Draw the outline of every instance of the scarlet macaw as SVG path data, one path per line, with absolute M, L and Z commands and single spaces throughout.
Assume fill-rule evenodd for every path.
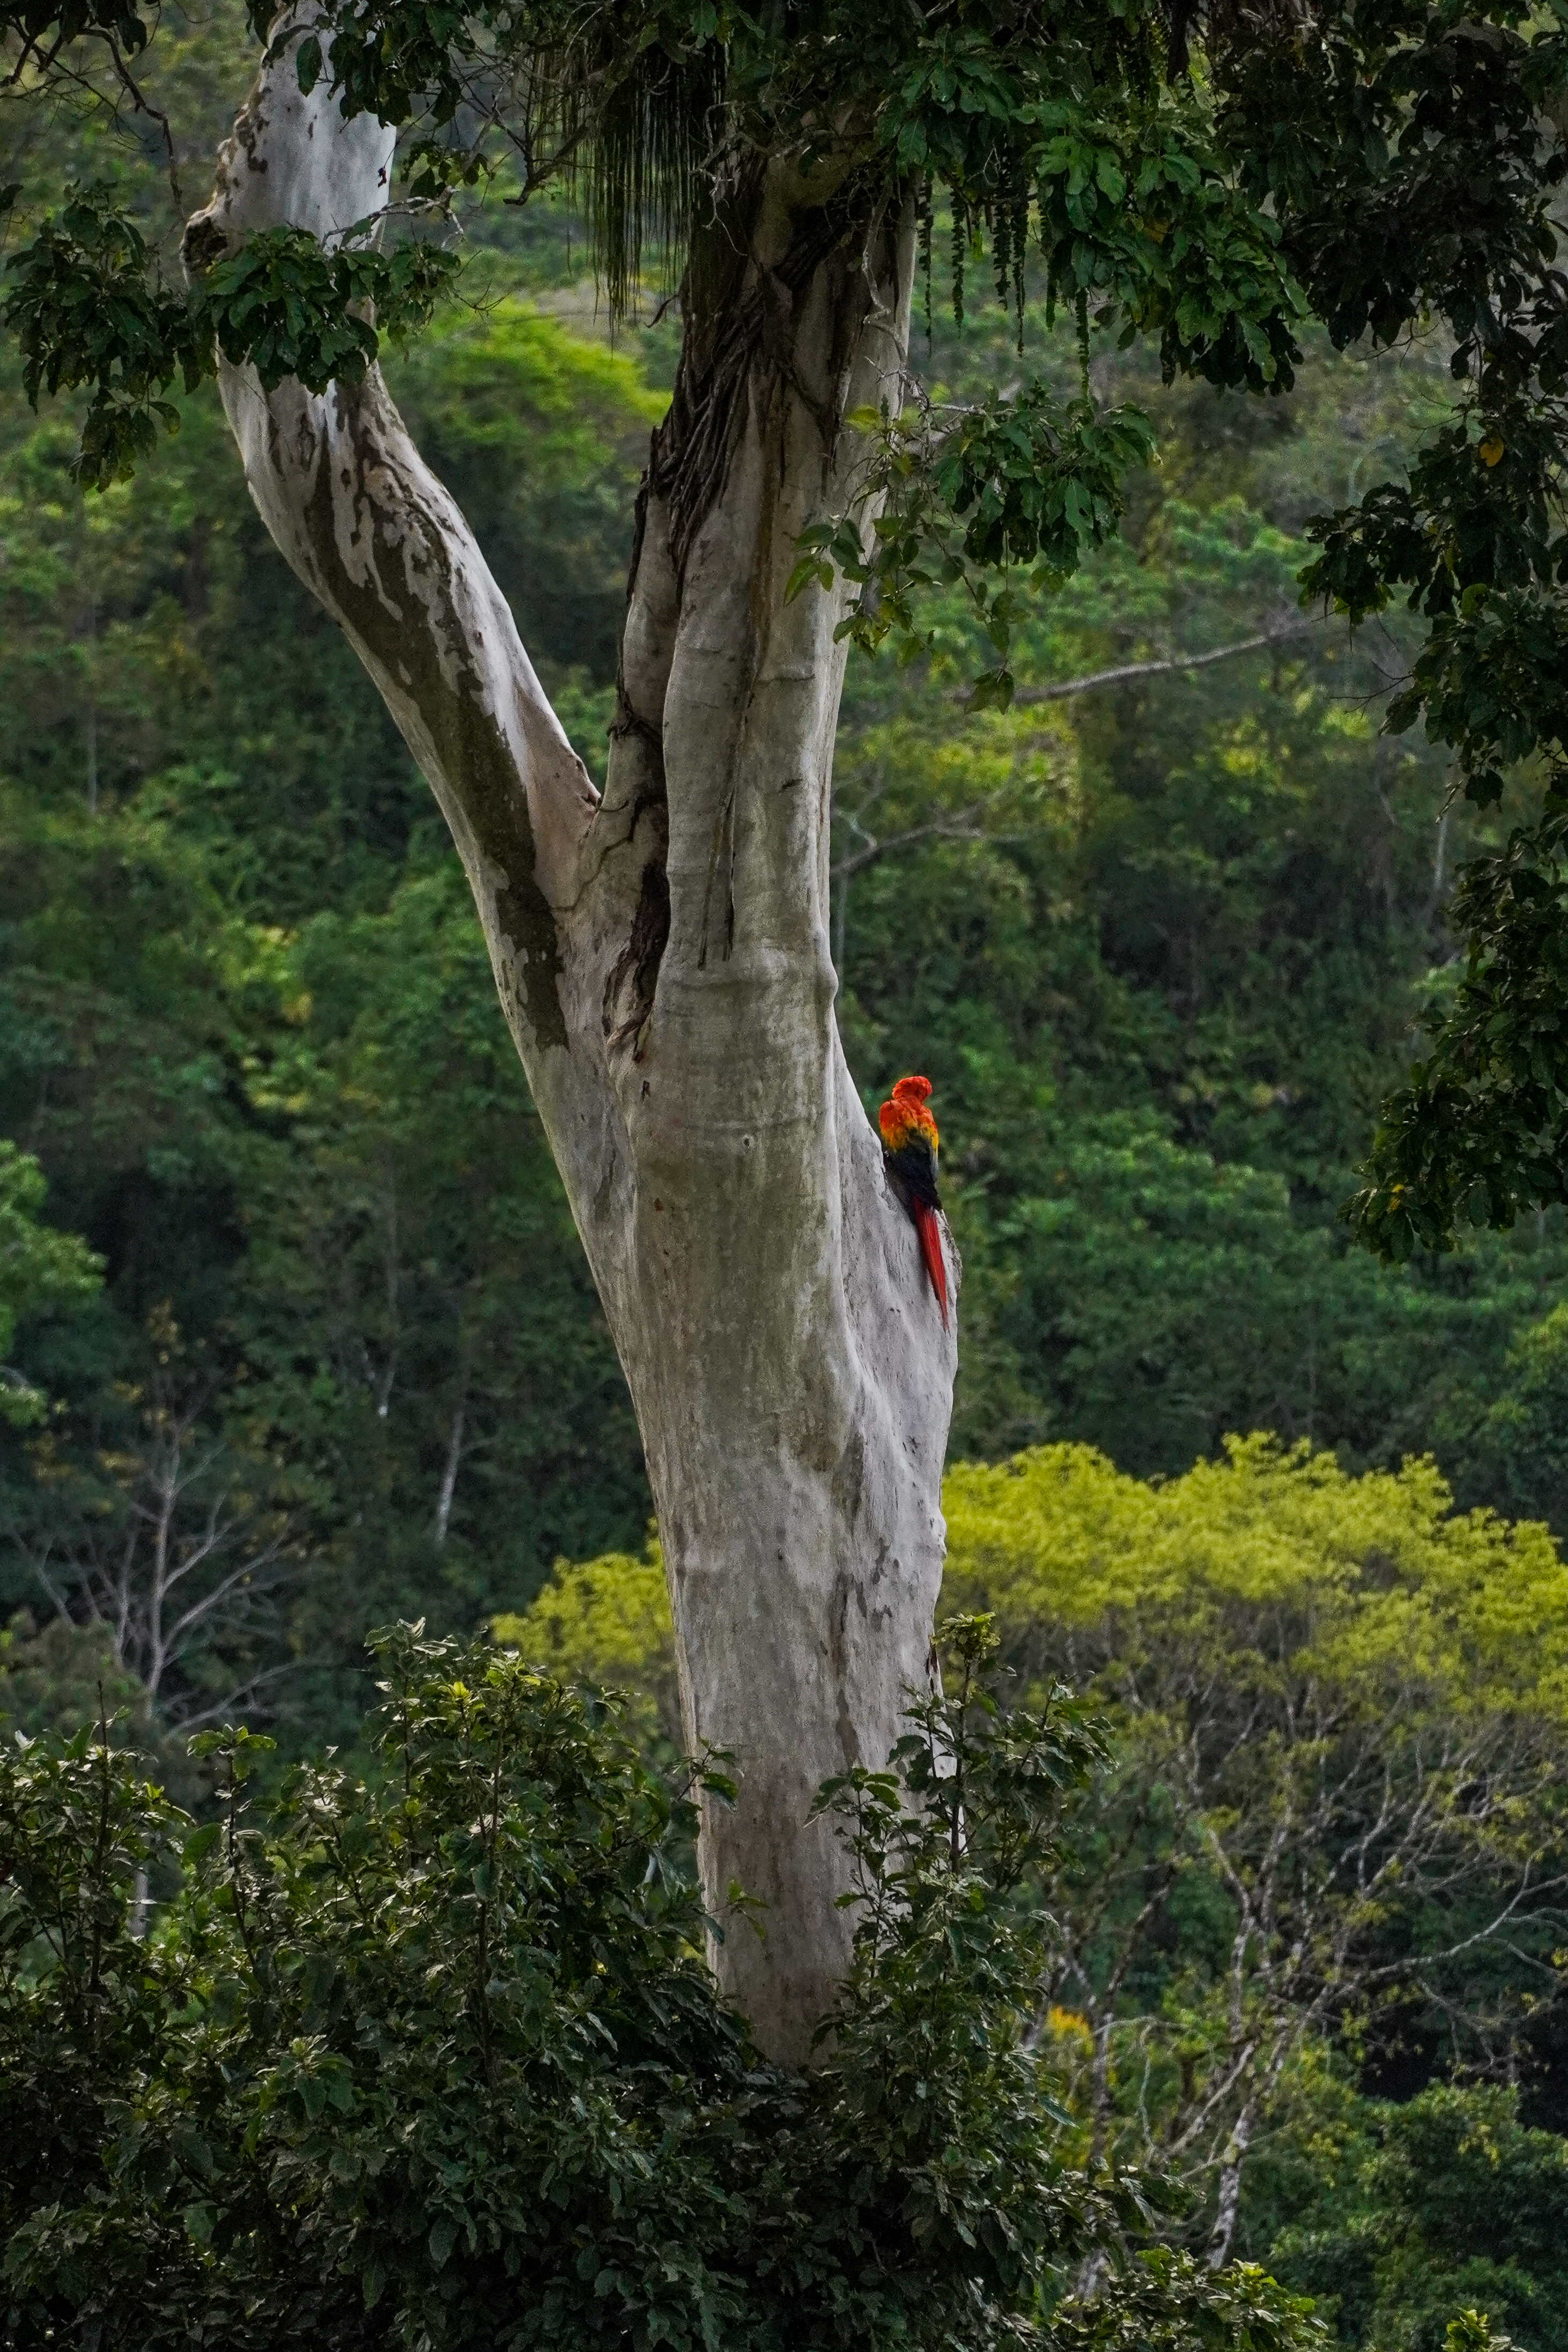
M 912 1074 L 899 1080 L 879 1111 L 879 1125 L 888 1178 L 915 1226 L 921 1250 L 945 1328 L 948 1323 L 946 1275 L 937 1216 L 941 1205 L 937 1186 L 939 1136 L 935 1119 L 926 1106 L 932 1090 L 928 1078 Z

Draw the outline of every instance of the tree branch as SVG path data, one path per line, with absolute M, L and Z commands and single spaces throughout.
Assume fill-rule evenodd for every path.
M 522 1041 L 538 1049 L 567 1045 L 557 912 L 576 896 L 581 847 L 598 798 L 535 677 L 509 608 L 457 506 L 419 457 L 378 374 L 313 395 L 289 379 L 266 395 L 253 370 L 223 366 L 219 384 L 253 497 L 280 552 L 349 635 L 441 803 L 470 879 L 506 1005 Z M 299 91 L 292 39 L 281 55 L 270 56 L 221 156 L 213 201 L 187 226 L 186 260 L 197 270 L 255 232 L 284 225 L 307 229 L 330 246 L 386 209 L 395 134 L 368 115 L 343 121 L 324 72 L 310 94 Z M 307 8 L 288 27 L 302 37 L 315 12 Z
M 1016 706 L 1042 704 L 1070 698 L 1096 689 L 1152 677 L 1199 669 L 1301 636 L 1318 626 L 1318 615 L 1307 615 L 1275 626 L 1238 641 L 1199 654 L 1176 656 L 1121 665 L 1066 680 L 1036 687 L 1016 687 L 1012 699 Z

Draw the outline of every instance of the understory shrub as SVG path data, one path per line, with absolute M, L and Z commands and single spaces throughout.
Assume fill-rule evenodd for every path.
M 327 1759 L 256 1795 L 262 1741 L 238 1729 L 194 1742 L 218 1790 L 216 1813 L 197 1826 L 100 1727 L 11 1746 L 0 1762 L 0 2197 L 5 2344 L 151 2352 L 174 2347 L 253 2352 L 689 2347 L 730 2352 L 1032 2344 L 1284 2352 L 1319 2338 L 1306 2306 L 1243 2265 L 1215 2272 L 1145 2242 L 1151 2192 L 1131 2177 L 1064 2158 L 1063 2120 L 1027 2036 L 1047 1927 L 1026 1892 L 1048 1853 L 1061 1801 L 1103 1761 L 1100 1733 L 1062 1692 L 1008 1714 L 984 1688 L 985 1622 L 950 1628 L 949 1695 L 912 1705 L 910 1732 L 885 1772 L 856 1768 L 818 1797 L 847 1846 L 858 1922 L 852 1969 L 811 2070 L 789 2074 L 763 2061 L 704 1963 L 707 1921 L 689 1868 L 699 1784 L 723 1799 L 722 1759 L 702 1759 L 673 1787 L 644 1761 L 612 1696 L 563 1684 L 503 1651 L 431 1641 L 406 1625 L 375 1638 L 383 1690 L 368 1778 Z M 737 1899 L 722 1932 L 766 1932 Z

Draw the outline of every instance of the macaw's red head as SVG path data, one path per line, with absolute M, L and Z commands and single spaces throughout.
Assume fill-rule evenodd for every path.
M 893 1153 L 917 1139 L 927 1143 L 934 1154 L 938 1147 L 938 1132 L 934 1118 L 926 1106 L 932 1090 L 930 1081 L 922 1076 L 911 1075 L 900 1078 L 892 1088 L 890 1097 L 879 1108 L 879 1129 L 885 1149 Z

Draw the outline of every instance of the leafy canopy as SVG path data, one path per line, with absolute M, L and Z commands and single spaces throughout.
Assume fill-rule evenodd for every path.
M 219 252 L 184 293 L 169 289 L 150 271 L 147 241 L 104 188 L 79 188 L 10 265 L 3 314 L 20 348 L 28 398 L 86 386 L 93 389 L 76 469 L 79 480 L 98 490 L 128 478 L 156 447 L 158 425 L 176 430 L 179 412 L 163 395 L 178 375 L 188 392 L 216 372 L 218 358 L 254 365 L 266 390 L 292 376 L 317 393 L 334 380 L 359 382 L 377 352 L 380 336 L 364 311 L 372 307 L 380 329 L 398 340 L 427 320 L 456 268 L 454 257 L 429 245 L 406 245 L 384 257 L 354 238 L 327 252 L 310 233 L 283 227 L 259 233 L 231 257 Z
M 1119 1625 L 1125 1657 L 1173 1643 L 1200 1651 L 1229 1622 L 1226 1642 L 1256 1649 L 1257 1682 L 1268 1681 L 1267 1659 L 1349 1694 L 1374 1712 L 1391 1681 L 1419 1677 L 1442 1712 L 1531 1709 L 1562 1723 L 1568 1715 L 1568 1573 L 1545 1527 L 1508 1524 L 1489 1512 L 1456 1513 L 1442 1475 L 1429 1458 L 1351 1477 L 1331 1456 L 1261 1435 L 1230 1440 L 1220 1461 L 1199 1461 L 1184 1477 L 1152 1486 L 1127 1476 L 1089 1447 L 1044 1446 L 998 1465 L 956 1464 L 944 1481 L 950 1599 L 993 1607 L 1005 1627 Z
M 330 1763 L 293 1770 L 268 1806 L 247 1802 L 262 1743 L 240 1730 L 197 1741 L 220 1786 L 220 1817 L 195 1828 L 92 1730 L 0 1756 L 0 2188 L 6 2342 L 249 2346 L 605 2347 L 1016 2347 L 1040 2340 L 1043 2312 L 1081 2346 L 1201 2339 L 1219 2352 L 1302 2352 L 1318 2336 L 1300 2306 L 1261 2276 L 1135 2251 L 1147 2210 L 1135 2180 L 1063 2164 L 1041 2063 L 1024 2040 L 1043 1927 L 1012 1898 L 1048 1849 L 1062 1797 L 1102 1759 L 1099 1737 L 1060 1696 L 1009 1719 L 982 1686 L 988 1631 L 973 1620 L 952 1628 L 953 1695 L 921 1702 L 889 1772 L 855 1771 L 821 1793 L 855 1861 L 856 1955 L 820 2068 L 793 2076 L 761 2063 L 697 1953 L 706 1926 L 686 1866 L 696 1809 L 638 1759 L 609 1701 L 495 1652 L 428 1642 L 407 1626 L 377 1639 L 385 1690 L 369 1780 Z M 138 1869 L 177 1889 L 139 1937 Z M 1095 2253 L 1109 2265 L 1099 2296 L 1080 2306 L 1062 2294 Z

